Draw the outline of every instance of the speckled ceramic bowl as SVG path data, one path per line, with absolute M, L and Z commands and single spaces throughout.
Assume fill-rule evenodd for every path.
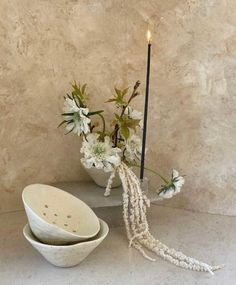
M 47 261 L 56 266 L 63 267 L 70 267 L 78 265 L 81 262 L 102 242 L 107 235 L 109 231 L 108 225 L 102 220 L 100 220 L 100 230 L 98 234 L 90 240 L 81 242 L 71 245 L 50 245 L 42 243 L 34 236 L 28 224 L 24 227 L 23 232 L 24 236 L 29 242 Z
M 100 228 L 99 220 L 91 208 L 86 205 L 83 201 L 64 191 L 54 187 L 42 184 L 34 184 L 28 186 L 23 190 L 22 197 L 25 209 L 31 229 L 35 236 L 41 241 L 45 243 L 59 245 L 73 243 L 91 238 L 95 236 L 99 232 Z

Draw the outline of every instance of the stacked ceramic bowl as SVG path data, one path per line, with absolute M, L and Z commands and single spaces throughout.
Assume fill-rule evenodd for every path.
M 25 237 L 35 249 L 41 253 L 50 263 L 60 267 L 69 267 L 77 265 L 91 253 L 103 240 L 107 235 L 109 230 L 107 224 L 96 216 L 92 209 L 82 201 L 70 194 L 55 187 L 41 184 L 34 184 L 28 186 L 23 190 L 22 197 L 29 224 L 24 227 L 23 232 Z

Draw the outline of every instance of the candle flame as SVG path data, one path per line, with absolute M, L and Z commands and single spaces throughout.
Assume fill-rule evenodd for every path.
M 150 44 L 151 41 L 151 33 L 149 29 L 148 28 L 147 35 L 147 39 Z

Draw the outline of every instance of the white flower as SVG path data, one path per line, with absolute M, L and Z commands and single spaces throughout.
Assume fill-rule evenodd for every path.
M 71 99 L 67 97 L 64 102 L 64 106 L 63 111 L 66 113 L 71 113 L 78 112 L 80 108 L 77 105 L 74 99 Z
M 173 169 L 172 173 L 172 177 L 173 183 L 175 187 L 175 190 L 176 194 L 180 192 L 181 191 L 181 187 L 184 185 L 185 181 L 185 179 L 181 176 L 179 176 L 179 174 L 177 170 Z
M 159 193 L 158 196 L 165 199 L 169 199 L 173 197 L 175 195 L 174 192 L 174 188 L 171 187 L 167 190 L 169 191 L 164 192 L 164 191 Z
M 163 186 L 162 187 L 158 193 L 158 196 L 165 199 L 166 198 L 168 199 L 173 197 L 175 195 L 181 191 L 181 187 L 182 187 L 185 181 L 185 179 L 181 176 L 179 174 L 177 170 L 173 169 L 172 173 L 172 177 L 171 182 Z
M 141 140 L 138 136 L 133 134 L 127 140 L 125 146 L 126 149 L 125 154 L 126 159 L 130 162 L 137 160 L 141 160 L 142 146 Z
M 88 112 L 89 114 L 89 109 L 87 108 L 78 108 L 78 111 L 73 114 L 74 115 L 69 115 L 65 116 L 65 119 L 68 123 L 66 127 L 66 130 L 67 128 L 68 132 L 72 132 L 79 135 L 82 133 L 86 134 L 90 132 L 89 123 L 91 122 L 90 118 L 87 117 Z
M 125 114 L 128 115 L 129 118 L 136 120 L 140 120 L 139 125 L 141 129 L 143 126 L 143 116 L 142 112 L 136 110 L 129 106 L 125 109 Z
M 81 159 L 81 161 L 86 168 L 88 168 L 95 167 L 99 169 L 103 169 L 105 172 L 109 172 L 119 165 L 121 161 L 120 157 L 118 153 L 122 151 L 118 148 L 113 148 L 109 137 L 107 136 L 105 137 L 104 142 L 98 140 L 99 136 L 99 134 L 89 134 L 86 139 L 84 139 L 81 149 L 81 153 L 83 153 L 85 157 Z
M 64 107 L 63 109 L 64 113 L 64 117 L 67 122 L 66 128 L 68 132 L 72 132 L 77 134 L 79 135 L 82 133 L 86 134 L 90 132 L 89 123 L 92 121 L 87 116 L 89 112 L 89 108 L 83 108 L 79 107 L 74 99 L 71 99 L 67 97 L 64 102 Z M 69 113 L 68 114 L 68 115 L 65 114 Z

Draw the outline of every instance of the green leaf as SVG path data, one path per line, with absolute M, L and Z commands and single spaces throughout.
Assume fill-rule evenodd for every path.
M 100 110 L 98 111 L 89 112 L 88 115 L 88 116 L 100 114 L 104 112 L 104 110 Z
M 64 124 L 65 123 L 67 123 L 67 120 L 63 120 L 57 127 L 58 128 Z
M 113 126 L 117 124 L 117 120 L 113 120 L 111 123 L 111 126 Z
M 81 88 L 79 83 L 79 85 L 76 84 L 76 81 L 72 86 L 74 90 L 72 91 L 72 95 L 77 97 L 76 98 L 78 99 L 80 107 L 84 107 L 86 106 L 85 102 L 87 98 L 85 92 L 86 86 L 88 85 L 84 84 Z
M 82 97 L 81 91 L 80 88 L 80 84 L 79 87 L 77 85 L 75 81 L 74 86 L 72 83 L 72 86 L 75 92 L 81 97 Z
M 129 88 L 125 88 L 124 90 L 121 90 L 115 87 L 114 90 L 115 88 L 115 93 L 114 98 L 109 99 L 105 102 L 114 102 L 120 107 L 126 106 L 128 104 L 126 100 L 124 100 L 124 97 L 127 93 Z
M 72 100 L 74 99 L 67 93 L 67 97 Z
M 127 140 L 129 137 L 130 131 L 129 133 L 129 128 L 124 125 L 121 125 L 120 128 L 120 132 L 123 137 Z
M 84 84 L 81 89 L 82 94 L 86 93 L 85 92 L 85 91 L 87 84 Z
M 78 104 L 77 100 L 76 102 L 76 95 L 73 94 L 73 91 L 72 94 L 72 95 L 75 103 L 78 108 L 80 108 L 80 106 L 81 104 Z M 80 103 L 80 101 L 78 102 Z
M 121 117 L 116 113 L 114 114 L 117 120 L 120 121 Z
M 114 99 L 110 99 L 105 102 L 105 103 L 112 102 L 116 101 L 116 98 L 112 98 Z
M 106 125 L 105 120 L 103 116 L 103 114 L 102 116 L 100 112 L 99 114 L 97 115 L 101 118 L 103 126 L 103 131 L 102 131 L 105 135 L 106 129 Z
M 116 103 L 118 104 L 116 105 L 122 106 L 126 106 L 127 104 L 127 102 L 121 98 L 117 98 Z
M 82 99 L 81 98 L 75 91 L 72 91 L 72 95 L 74 100 L 75 100 L 77 107 L 81 107 L 85 107 L 85 106 Z M 78 105 L 76 99 L 79 101 L 79 106 Z
M 114 88 L 116 93 L 118 97 L 121 96 L 122 96 L 122 91 L 116 88 Z
M 66 135 L 70 133 L 74 130 L 74 126 L 71 130 L 64 134 Z
M 129 89 L 129 87 L 128 87 L 126 88 L 122 91 L 123 98 L 125 95 L 126 95 Z
M 127 123 L 127 127 L 128 127 L 135 130 L 138 125 L 139 125 L 140 121 L 141 120 L 133 119 L 129 119 Z
M 65 116 L 73 116 L 75 114 L 73 113 L 63 113 L 60 115 Z
M 135 131 L 135 129 L 139 124 L 140 120 L 134 119 L 129 118 L 127 115 L 122 116 L 124 117 L 119 118 L 119 123 L 131 129 L 134 129 Z

